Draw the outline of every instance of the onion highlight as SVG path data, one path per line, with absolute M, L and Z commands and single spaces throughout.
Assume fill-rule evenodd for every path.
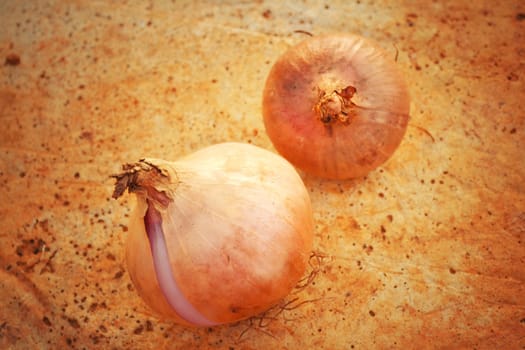
M 137 205 L 129 226 L 126 253 L 128 270 L 138 292 L 149 306 L 159 314 L 186 325 L 207 326 L 232 322 L 259 314 L 279 302 L 292 290 L 304 273 L 311 249 L 313 230 L 313 215 L 307 190 L 293 166 L 280 156 L 251 145 L 236 143 L 225 143 L 203 149 L 174 162 L 152 159 L 147 159 L 124 166 L 124 172 L 117 176 L 114 197 L 119 197 L 127 189 L 137 195 Z
M 409 118 L 409 93 L 403 78 L 394 63 L 382 49 L 368 40 L 355 35 L 342 34 L 309 38 L 288 50 L 274 64 L 267 78 L 263 96 L 263 114 L 266 130 L 276 149 L 293 164 L 304 171 L 320 177 L 332 179 L 345 179 L 363 176 L 383 163 L 394 153 L 403 138 Z

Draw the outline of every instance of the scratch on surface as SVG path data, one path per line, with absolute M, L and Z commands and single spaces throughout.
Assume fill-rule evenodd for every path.
M 43 150 L 27 149 L 27 148 L 11 146 L 4 145 L 0 145 L 0 149 L 18 154 L 22 153 L 23 154 L 35 154 L 41 156 L 53 157 L 57 157 L 57 158 L 61 155 L 58 153 L 54 153 L 49 151 Z
M 211 25 L 206 25 L 212 29 L 214 29 L 218 28 L 230 33 L 240 34 L 258 37 L 262 37 L 266 38 L 269 37 L 274 37 L 280 39 L 281 39 L 281 36 L 276 35 L 278 34 L 273 35 L 269 32 L 267 33 L 260 31 L 247 29 L 220 24 L 215 24 Z

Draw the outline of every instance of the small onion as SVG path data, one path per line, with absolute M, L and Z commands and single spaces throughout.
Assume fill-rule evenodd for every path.
M 263 96 L 263 113 L 266 130 L 276 149 L 293 164 L 304 171 L 320 177 L 332 179 L 345 179 L 363 176 L 383 163 L 393 154 L 403 138 L 409 118 L 409 94 L 403 78 L 394 63 L 383 50 L 368 40 L 355 35 L 340 34 L 310 38 L 289 49 L 274 64 L 267 78 Z
M 137 195 L 137 207 L 132 215 L 126 249 L 127 268 L 138 293 L 154 311 L 181 324 L 200 326 L 209 326 L 237 321 L 261 313 L 280 301 L 292 290 L 304 273 L 312 245 L 313 217 L 308 193 L 301 179 L 292 165 L 278 155 L 251 145 L 238 143 L 224 143 L 205 148 L 174 162 L 169 162 L 157 159 L 146 159 L 124 166 L 124 172 L 116 176 L 115 199 L 127 189 Z

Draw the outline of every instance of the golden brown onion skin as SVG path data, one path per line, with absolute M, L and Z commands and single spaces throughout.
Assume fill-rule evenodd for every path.
M 300 169 L 319 177 L 331 179 L 345 179 L 363 176 L 383 163 L 392 155 L 402 140 L 408 123 L 410 98 L 405 82 L 390 56 L 373 42 L 355 35 L 340 34 L 310 38 L 289 49 L 276 61 L 268 75 L 263 95 L 263 114 L 266 131 L 279 153 Z M 322 118 L 316 108 L 319 104 L 320 96 L 339 92 L 348 87 L 355 88 L 355 93 L 351 98 L 348 119 L 341 121 L 329 115 Z
M 156 190 L 167 191 L 173 199 L 167 208 L 157 207 L 163 218 L 162 224 L 174 277 L 185 296 L 198 311 L 209 320 L 219 323 L 229 323 L 256 315 L 282 300 L 293 288 L 305 272 L 306 264 L 312 248 L 313 226 L 313 215 L 308 193 L 295 169 L 283 158 L 273 153 L 248 144 L 226 143 L 205 148 L 175 162 L 153 161 L 169 174 L 172 182 L 169 186 L 158 186 Z M 139 192 L 138 205 L 132 216 L 126 250 L 127 266 L 135 287 L 146 303 L 159 314 L 172 319 L 181 324 L 189 324 L 174 312 L 164 298 L 157 279 L 143 220 L 147 206 L 144 192 Z

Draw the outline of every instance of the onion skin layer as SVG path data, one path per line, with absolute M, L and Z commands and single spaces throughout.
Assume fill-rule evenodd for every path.
M 300 169 L 319 177 L 331 179 L 347 179 L 363 176 L 386 161 L 398 147 L 405 133 L 409 118 L 410 98 L 403 78 L 394 63 L 382 49 L 368 40 L 355 35 L 337 34 L 310 38 L 289 49 L 274 64 L 267 78 L 263 95 L 263 114 L 266 131 L 279 153 Z M 350 111 L 345 119 L 319 115 L 319 96 L 333 94 L 338 98 L 347 88 L 354 93 L 349 101 Z M 330 107 L 340 104 L 337 99 Z
M 304 273 L 311 250 L 313 231 L 313 216 L 308 193 L 295 169 L 282 157 L 254 146 L 236 143 L 226 143 L 205 148 L 175 162 L 146 160 L 161 169 L 168 176 L 162 181 L 143 181 L 142 186 L 129 186 L 130 191 L 137 192 L 137 207 L 132 215 L 126 249 L 128 270 L 138 293 L 154 311 L 179 323 L 197 326 L 206 324 L 192 323 L 177 314 L 167 302 L 159 285 L 144 221 L 150 200 L 162 218 L 162 225 L 174 279 L 185 297 L 208 321 L 219 324 L 233 322 L 259 314 L 279 302 L 292 290 Z M 171 199 L 166 206 L 156 200 L 159 194 L 166 194 Z

